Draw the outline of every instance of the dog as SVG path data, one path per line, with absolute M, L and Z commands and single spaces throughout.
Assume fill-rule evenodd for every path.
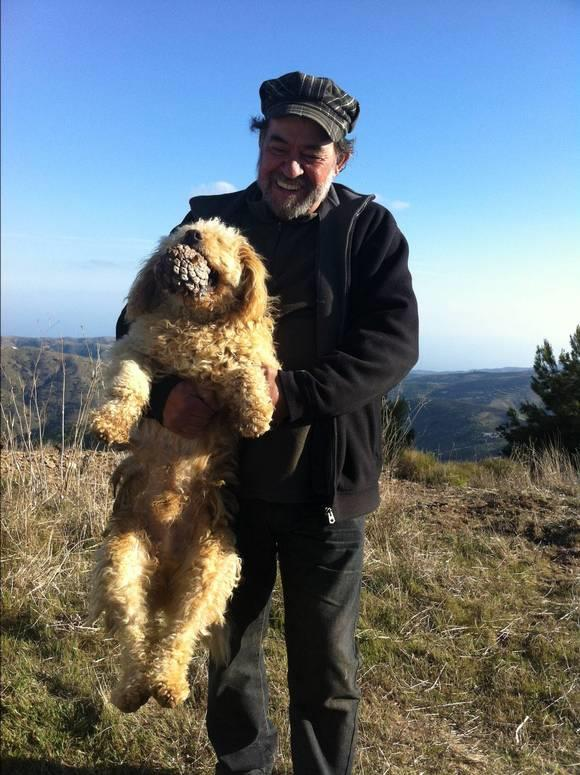
M 104 613 L 106 630 L 117 638 L 121 647 L 121 677 L 110 698 L 121 711 L 134 712 L 153 696 L 162 707 L 174 707 L 188 698 L 187 672 L 197 640 L 208 638 L 214 659 L 227 661 L 223 632 L 225 607 L 241 575 L 231 524 L 236 505 L 231 489 L 236 483 L 237 443 L 240 437 L 256 437 L 269 430 L 273 408 L 262 365 L 279 368 L 274 349 L 272 304 L 267 294 L 265 265 L 240 232 L 213 218 L 178 227 L 165 239 L 139 272 L 130 290 L 127 307 L 128 333 L 114 344 L 107 383 L 107 399 L 91 420 L 92 431 L 106 443 L 129 444 L 130 452 L 112 476 L 116 498 L 104 541 L 98 552 L 92 588 L 91 619 Z M 211 391 L 219 408 L 212 420 L 193 440 L 173 434 L 155 420 L 144 416 L 153 380 L 169 374 L 194 381 L 201 391 Z

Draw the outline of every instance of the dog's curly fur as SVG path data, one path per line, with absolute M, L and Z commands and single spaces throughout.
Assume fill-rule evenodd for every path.
M 257 437 L 269 429 L 273 409 L 261 364 L 278 368 L 273 346 L 273 320 L 266 290 L 266 272 L 261 260 L 238 231 L 213 218 L 180 227 L 165 239 L 140 271 L 129 293 L 127 310 L 130 332 L 115 344 L 108 380 L 108 399 L 92 418 L 92 430 L 107 443 L 130 443 L 131 452 L 112 476 L 117 495 L 103 545 L 99 548 L 92 592 L 92 617 L 104 612 L 106 628 L 119 639 L 122 651 L 122 676 L 111 697 L 116 706 L 127 713 L 136 710 L 152 696 L 164 707 L 173 707 L 188 696 L 187 668 L 197 639 L 220 632 L 227 603 L 241 571 L 229 522 L 236 505 L 227 486 L 235 483 L 236 442 L 239 436 Z M 152 380 L 164 374 L 178 375 L 214 392 L 220 408 L 212 422 L 192 441 L 171 433 L 154 420 L 142 417 L 148 402 Z M 159 264 L 173 246 L 191 243 L 192 234 L 198 252 L 211 268 L 215 286 L 202 296 L 169 291 L 159 283 Z M 214 656 L 226 660 L 222 638 L 213 638 Z

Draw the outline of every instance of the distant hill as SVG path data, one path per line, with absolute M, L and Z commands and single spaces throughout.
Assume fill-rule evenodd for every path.
M 74 430 L 79 419 L 93 403 L 101 385 L 101 370 L 102 362 L 114 340 L 107 337 L 88 339 L 41 339 L 18 337 L 1 337 L 1 352 L 2 430 L 6 432 L 8 423 L 10 432 L 17 437 L 26 437 L 31 430 L 35 435 L 41 426 L 44 438 L 54 440 L 61 440 L 63 419 L 65 435 L 70 435 Z
M 507 408 L 519 406 L 523 400 L 533 400 L 535 396 L 530 387 L 532 369 L 503 369 L 460 372 L 412 372 L 395 391 L 403 395 L 410 403 L 415 433 L 415 445 L 421 449 L 436 452 L 442 459 L 476 459 L 499 454 L 505 443 L 496 430 L 497 426 L 505 421 Z
M 409 401 L 414 418 L 415 444 L 420 449 L 436 452 L 442 459 L 475 459 L 498 454 L 504 445 L 495 428 L 505 420 L 507 409 L 534 398 L 530 385 L 532 369 L 502 368 L 460 372 L 413 371 L 396 390 Z M 32 386 L 36 385 L 38 413 L 34 404 L 31 421 L 34 428 L 38 424 L 35 414 L 41 416 L 47 438 L 59 439 L 61 434 L 63 388 L 65 400 L 65 428 L 74 428 L 80 411 L 87 402 L 92 402 L 100 387 L 100 369 L 114 341 L 112 337 L 48 339 L 17 337 L 2 337 L 2 404 L 6 413 L 10 407 L 31 407 L 34 403 Z
M 6 349 L 12 349 L 31 348 L 47 350 L 58 353 L 74 354 L 91 358 L 104 357 L 114 342 L 114 337 L 76 338 L 71 337 L 59 338 L 45 338 L 13 337 L 1 336 L 2 353 Z

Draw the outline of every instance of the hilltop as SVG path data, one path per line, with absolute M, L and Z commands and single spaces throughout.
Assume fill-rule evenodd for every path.
M 436 485 L 384 476 L 382 506 L 368 521 L 359 639 L 362 691 L 359 745 L 355 770 L 362 775 L 423 773 L 542 774 L 571 772 L 575 761 L 580 643 L 578 632 L 577 584 L 580 556 L 578 537 L 579 496 L 576 475 L 563 460 L 554 455 L 539 462 L 532 471 L 513 461 L 442 466 Z M 200 650 L 191 665 L 192 695 L 183 708 L 165 712 L 151 702 L 135 715 L 121 715 L 106 700 L 117 668 L 117 646 L 85 621 L 90 566 L 112 502 L 107 478 L 120 458 L 118 453 L 44 447 L 37 450 L 5 449 L 2 456 L 3 608 L 2 630 L 3 676 L 3 772 L 24 775 L 36 773 L 155 773 L 159 775 L 208 775 L 214 770 L 203 723 L 206 688 L 205 656 Z M 279 587 L 275 593 L 266 650 L 271 680 L 272 715 L 281 732 L 277 775 L 290 773 L 282 607 Z M 419 452 L 394 473 L 420 479 Z M 463 471 L 462 487 L 447 483 Z

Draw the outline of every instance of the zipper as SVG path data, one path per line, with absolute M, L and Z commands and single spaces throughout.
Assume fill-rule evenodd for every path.
M 354 229 L 361 213 L 371 201 L 375 199 L 375 195 L 368 195 L 356 210 L 351 219 L 347 231 L 345 249 L 345 299 L 347 298 L 350 290 L 351 280 L 351 260 L 352 242 L 354 233 Z M 346 323 L 346 315 L 344 315 L 341 324 L 341 336 L 344 332 Z
M 335 516 L 331 507 L 329 506 L 325 506 L 324 511 L 327 517 L 328 523 L 332 525 L 336 522 Z

